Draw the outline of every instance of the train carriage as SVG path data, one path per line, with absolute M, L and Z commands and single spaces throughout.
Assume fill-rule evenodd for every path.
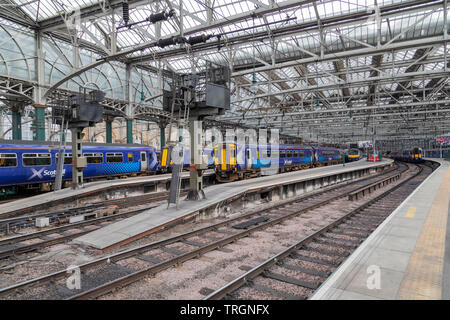
M 347 155 L 346 158 L 347 162 L 357 161 L 361 159 L 361 152 L 360 150 L 355 148 L 352 148 L 347 151 Z
M 318 148 L 303 146 L 281 146 L 272 150 L 270 146 L 230 143 L 217 144 L 214 148 L 214 166 L 216 175 L 216 179 L 220 182 L 226 182 L 260 176 L 263 173 L 262 168 L 277 167 L 277 171 L 280 173 L 319 166 L 335 164 L 339 163 L 341 159 L 339 150 L 330 148 Z M 275 159 L 278 159 L 278 166 L 271 166 L 271 162 Z M 273 173 L 273 169 L 268 171 Z
M 0 140 L 0 193 L 11 194 L 18 191 L 19 186 L 28 189 L 51 190 L 50 185 L 55 181 L 56 173 L 59 143 L 45 142 Z M 143 145 L 139 145 L 83 143 L 82 152 L 87 161 L 87 166 L 82 172 L 87 182 L 91 179 L 114 176 L 132 175 L 155 172 L 157 167 L 157 157 L 155 148 Z M 63 181 L 72 180 L 72 157 L 71 146 L 67 145 L 64 158 L 63 173 Z
M 408 150 L 404 150 L 400 152 L 392 152 L 390 156 L 396 160 L 408 162 L 419 163 L 423 161 L 424 154 L 422 149 L 418 147 L 414 147 L 414 148 Z
M 161 173 L 171 172 L 173 166 L 173 162 L 171 158 L 171 154 L 174 147 L 163 147 L 161 151 L 159 158 L 158 156 L 159 162 L 159 166 L 158 171 L 163 172 Z M 203 161 L 207 164 L 208 168 L 212 168 L 214 163 L 213 154 L 213 149 L 205 147 L 202 150 Z M 183 147 L 184 152 L 182 156 L 183 158 L 183 169 L 188 170 L 190 163 L 190 147 Z

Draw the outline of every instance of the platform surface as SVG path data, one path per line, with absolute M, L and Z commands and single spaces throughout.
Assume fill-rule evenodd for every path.
M 436 170 L 400 205 L 322 285 L 310 299 L 317 300 L 351 300 L 362 299 L 409 300 L 450 299 L 450 231 L 450 222 L 448 218 L 450 211 L 450 161 L 431 159 L 441 163 L 440 167 Z
M 60 200 L 93 192 L 108 187 L 118 187 L 129 184 L 138 183 L 155 182 L 170 179 L 172 174 L 161 174 L 157 175 L 134 177 L 129 177 L 125 179 L 105 180 L 85 183 L 83 189 L 74 190 L 70 188 L 66 188 L 56 191 L 48 192 L 26 198 L 5 203 L 0 205 L 0 213 L 6 213 L 48 203 L 48 202 Z M 183 172 L 183 178 L 189 177 L 189 172 Z M 214 173 L 211 169 L 210 174 Z
M 98 249 L 104 249 L 124 241 L 156 231 L 163 226 L 174 222 L 174 221 L 186 218 L 202 209 L 207 208 L 229 198 L 254 189 L 268 187 L 273 185 L 287 183 L 295 181 L 303 181 L 312 179 L 323 176 L 353 171 L 360 169 L 387 165 L 393 160 L 386 160 L 374 163 L 363 160 L 361 161 L 347 163 L 344 168 L 343 164 L 303 170 L 251 179 L 228 183 L 214 185 L 204 189 L 206 199 L 199 201 L 185 201 L 180 199 L 178 211 L 173 205 L 169 208 L 164 204 L 129 218 L 120 221 L 82 236 L 73 240 L 74 243 L 91 246 Z

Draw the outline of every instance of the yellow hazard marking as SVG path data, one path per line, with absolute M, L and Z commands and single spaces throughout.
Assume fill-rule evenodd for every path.
M 443 273 L 448 207 L 450 199 L 450 167 L 447 171 L 429 211 L 420 235 L 417 241 L 415 249 L 410 259 L 408 267 L 402 283 L 396 298 L 402 300 L 420 300 L 429 299 L 438 300 L 442 298 L 442 291 Z
M 354 187 L 362 187 L 362 185 L 354 185 Z
M 412 206 L 408 209 L 408 210 L 405 217 L 410 218 L 414 218 L 416 210 L 416 207 Z

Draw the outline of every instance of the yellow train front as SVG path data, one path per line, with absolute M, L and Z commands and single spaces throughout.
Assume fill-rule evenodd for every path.
M 421 148 L 415 147 L 409 151 L 409 155 L 408 158 L 410 162 L 417 163 L 423 162 L 423 151 Z
M 296 145 L 288 145 L 276 146 L 273 150 L 270 146 L 264 145 L 259 145 L 232 143 L 222 143 L 214 146 L 214 161 L 215 175 L 218 182 L 228 182 L 271 174 L 281 173 L 315 167 L 338 164 L 342 161 L 340 150 L 334 148 L 302 146 Z
M 237 172 L 237 151 L 236 144 L 230 143 L 225 143 L 221 144 L 217 144 L 214 148 L 214 166 L 216 175 L 216 179 L 221 182 L 227 182 L 236 180 L 240 178 Z
M 423 158 L 424 154 L 422 149 L 418 147 L 414 147 L 414 148 L 408 150 L 404 150 L 400 152 L 393 152 L 390 154 L 391 158 L 395 159 L 395 160 L 413 163 L 418 163 L 423 162 Z
M 361 159 L 361 151 L 358 149 L 352 148 L 347 151 L 347 162 L 357 161 Z

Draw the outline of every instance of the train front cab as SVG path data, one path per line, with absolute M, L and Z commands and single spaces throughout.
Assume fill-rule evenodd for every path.
M 214 148 L 214 166 L 217 180 L 220 182 L 228 182 L 233 181 L 239 179 L 238 173 L 237 156 L 237 145 L 230 143 L 224 143 L 222 144 L 217 144 Z
M 160 162 L 160 168 L 161 172 L 165 173 L 170 171 L 171 160 L 170 159 L 171 148 L 169 147 L 163 147 L 160 154 L 160 159 L 159 164 Z
M 422 153 L 423 155 L 422 149 L 418 148 L 415 148 L 410 151 L 410 161 L 413 162 L 418 163 L 423 161 L 422 157 Z

